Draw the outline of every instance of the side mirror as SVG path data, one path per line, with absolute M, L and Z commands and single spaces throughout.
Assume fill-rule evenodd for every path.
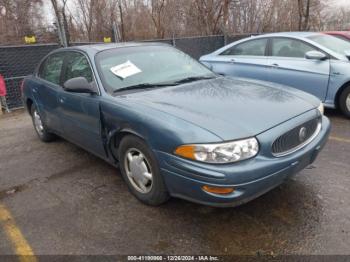
M 199 62 L 210 70 L 212 71 L 213 67 L 211 64 L 203 61 L 201 61 Z
M 88 82 L 86 78 L 84 77 L 76 77 L 66 81 L 63 85 L 64 90 L 70 92 L 81 93 L 85 93 L 96 94 L 97 92 L 96 88 Z
M 308 51 L 307 53 L 306 51 L 305 58 L 308 59 L 319 60 L 323 60 L 327 59 L 327 55 L 324 54 L 324 53 L 317 51 Z
M 345 50 L 344 55 L 345 53 L 345 55 L 350 61 L 350 50 Z

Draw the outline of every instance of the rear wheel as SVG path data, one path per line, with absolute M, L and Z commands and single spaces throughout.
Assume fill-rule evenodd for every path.
M 342 92 L 339 98 L 339 106 L 342 112 L 346 117 L 350 118 L 350 86 L 347 86 Z
M 130 191 L 137 199 L 146 204 L 155 206 L 164 203 L 170 198 L 168 193 L 156 159 L 152 151 L 148 147 L 145 142 L 136 136 L 129 135 L 124 137 L 119 146 L 119 156 L 120 168 L 124 179 L 127 184 Z
M 39 138 L 44 142 L 49 142 L 53 141 L 56 137 L 55 135 L 47 131 L 47 129 L 44 124 L 42 120 L 41 116 L 35 105 L 33 104 L 31 107 L 31 112 L 32 120 L 34 127 L 35 130 Z

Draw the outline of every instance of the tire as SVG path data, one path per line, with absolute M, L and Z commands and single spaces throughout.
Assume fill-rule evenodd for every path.
M 350 86 L 347 86 L 342 92 L 339 98 L 339 106 L 343 114 L 348 118 L 350 118 Z
M 35 105 L 33 104 L 31 107 L 31 115 L 34 128 L 40 140 L 44 142 L 50 142 L 56 139 L 56 136 L 53 134 L 47 131 L 47 128 L 46 128 L 44 123 L 42 122 L 40 114 Z
M 123 138 L 119 146 L 118 154 L 119 154 L 120 169 L 123 177 L 131 193 L 144 204 L 155 206 L 159 205 L 165 202 L 169 199 L 169 195 L 159 168 L 158 162 L 153 153 L 142 139 L 132 135 L 128 135 Z M 143 175 L 147 173 L 147 176 Z

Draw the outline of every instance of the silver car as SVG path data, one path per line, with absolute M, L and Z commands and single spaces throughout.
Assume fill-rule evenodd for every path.
M 312 94 L 316 96 L 323 102 L 326 107 L 333 108 L 340 108 L 344 115 L 350 118 L 350 42 L 325 34 L 312 32 L 288 32 L 284 33 L 276 33 L 250 37 L 230 44 L 210 54 L 201 57 L 200 61 L 217 73 L 228 76 L 234 76 L 250 78 L 273 82 L 294 87 Z

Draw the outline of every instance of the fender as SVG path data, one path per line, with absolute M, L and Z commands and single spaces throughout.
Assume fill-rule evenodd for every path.
M 338 61 L 334 62 L 331 61 L 330 79 L 327 94 L 327 96 L 324 102 L 325 106 L 333 108 L 337 107 L 338 99 L 339 95 L 350 82 L 350 78 L 347 72 L 348 72 L 349 66 L 349 62 L 345 61 Z
M 101 132 L 104 145 L 106 151 L 107 159 L 113 163 L 113 164 L 117 164 L 119 163 L 117 150 L 119 146 L 119 144 L 123 136 L 130 134 L 134 135 L 146 141 L 144 137 L 139 133 L 132 129 L 129 123 L 125 123 L 122 125 L 118 127 L 114 126 L 107 127 L 102 112 L 101 114 L 101 126 L 102 132 Z

